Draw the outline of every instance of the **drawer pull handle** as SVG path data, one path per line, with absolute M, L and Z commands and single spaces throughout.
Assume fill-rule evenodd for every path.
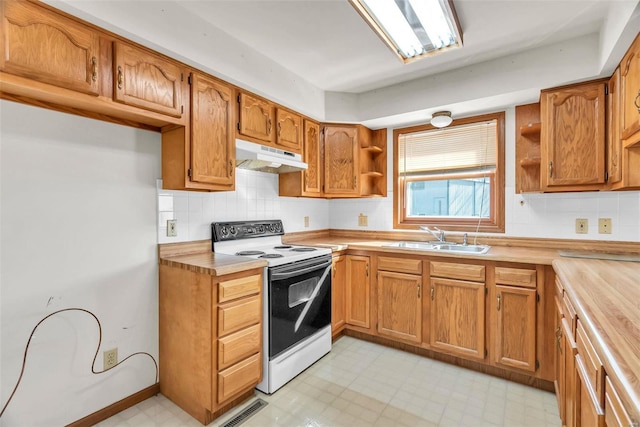
M 93 81 L 97 81 L 98 76 L 97 73 L 97 59 L 94 55 L 91 60 L 92 66 L 92 79 Z
M 549 178 L 552 178 L 553 176 L 553 163 L 551 160 L 549 163 Z
M 417 298 L 420 299 L 421 297 L 421 285 L 419 282 L 417 285 Z
M 229 173 L 230 177 L 233 177 L 234 172 L 234 168 L 233 161 L 231 160 L 229 160 L 229 166 L 230 170 Z
M 639 105 L 638 101 L 640 98 L 640 91 L 639 89 L 638 94 L 635 99 L 634 102 L 635 105 L 638 110 L 638 113 L 640 113 L 640 103 Z
M 117 81 L 118 89 L 122 89 L 124 81 L 123 70 L 121 66 L 118 66 L 118 72 Z
M 430 294 L 432 302 L 434 299 L 435 294 L 435 290 L 434 287 L 431 287 Z

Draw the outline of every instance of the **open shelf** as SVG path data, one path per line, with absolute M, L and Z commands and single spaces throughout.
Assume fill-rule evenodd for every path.
M 541 192 L 541 187 L 540 173 L 541 165 L 541 132 L 540 109 L 539 103 L 516 106 L 516 193 Z
M 541 163 L 541 159 L 539 158 L 526 158 L 520 160 L 520 166 L 525 167 L 539 167 Z
M 541 123 L 539 122 L 535 123 L 529 123 L 526 125 L 520 126 L 520 135 L 529 139 L 540 141 Z
M 381 147 L 373 145 L 370 146 L 361 148 L 365 151 L 373 153 L 382 153 L 383 151 L 383 149 Z

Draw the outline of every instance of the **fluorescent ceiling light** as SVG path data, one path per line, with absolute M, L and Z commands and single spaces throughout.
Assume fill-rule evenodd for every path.
M 449 48 L 462 46 L 462 37 L 453 5 L 452 0 L 348 0 L 370 26 L 391 49 L 406 63 Z

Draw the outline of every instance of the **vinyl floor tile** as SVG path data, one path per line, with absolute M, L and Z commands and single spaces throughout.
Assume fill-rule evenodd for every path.
M 269 427 L 273 426 L 296 427 L 436 427 L 484 426 L 491 427 L 554 427 L 560 425 L 555 395 L 547 392 L 393 349 L 349 337 L 343 337 L 335 343 L 330 353 L 275 393 L 269 396 L 256 391 L 256 396 L 268 402 L 267 406 L 243 422 L 242 427 Z M 157 395 L 98 424 L 99 427 L 198 427 L 199 423 L 162 395 Z M 210 426 L 219 427 L 253 401 L 249 401 L 213 422 Z

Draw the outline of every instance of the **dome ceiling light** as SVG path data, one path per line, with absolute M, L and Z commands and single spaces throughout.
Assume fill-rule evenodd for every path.
M 433 114 L 430 122 L 434 127 L 441 128 L 449 126 L 452 122 L 451 111 L 440 111 Z

